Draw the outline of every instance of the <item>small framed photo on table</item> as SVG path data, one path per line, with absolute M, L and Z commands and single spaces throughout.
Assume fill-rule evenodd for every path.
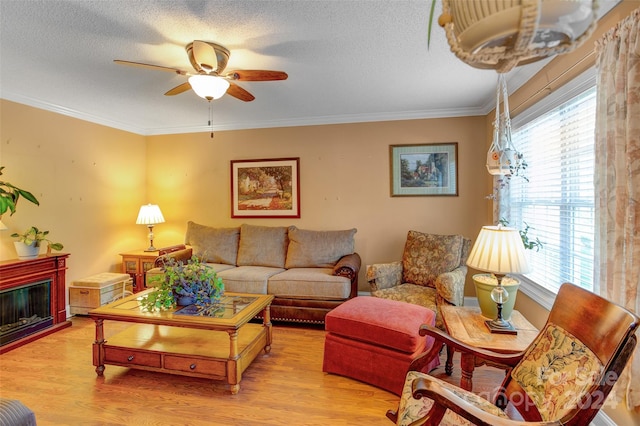
M 280 158 L 278 159 L 239 160 L 231 160 L 231 192 L 232 218 L 300 218 L 299 167 L 299 158 Z
M 391 196 L 458 196 L 457 177 L 457 142 L 451 143 L 420 144 L 408 145 L 390 145 Z

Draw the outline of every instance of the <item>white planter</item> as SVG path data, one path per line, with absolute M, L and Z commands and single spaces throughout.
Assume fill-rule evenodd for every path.
M 15 241 L 14 244 L 19 259 L 23 260 L 28 259 L 32 259 L 38 257 L 40 249 L 40 247 L 35 245 L 35 242 L 29 245 L 19 241 Z
M 490 319 L 495 319 L 497 316 L 497 304 L 492 300 L 490 295 L 492 290 L 497 286 L 497 279 L 491 274 L 476 274 L 472 277 L 474 282 L 479 305 L 483 316 Z M 502 318 L 509 321 L 514 306 L 520 281 L 511 277 L 504 277 L 502 283 L 502 285 L 508 293 L 509 297 L 507 301 L 502 307 Z

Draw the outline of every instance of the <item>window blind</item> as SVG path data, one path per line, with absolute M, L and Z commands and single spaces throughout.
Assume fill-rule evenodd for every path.
M 524 172 L 529 181 L 515 177 L 511 179 L 509 191 L 510 225 L 520 229 L 530 225 L 529 237 L 538 237 L 544 245 L 540 251 L 527 250 L 532 270 L 526 277 L 556 294 L 561 283 L 570 282 L 593 291 L 594 237 L 594 191 L 593 187 L 596 91 L 594 87 L 513 130 L 512 139 L 517 149 L 523 153 L 527 166 Z

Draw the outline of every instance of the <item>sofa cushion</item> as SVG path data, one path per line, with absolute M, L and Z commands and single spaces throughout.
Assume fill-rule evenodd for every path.
M 240 241 L 237 260 L 238 266 L 263 266 L 280 268 L 284 268 L 288 242 L 287 231 L 288 227 L 279 227 L 259 226 L 243 224 L 241 226 Z
M 339 259 L 346 255 L 354 253 L 354 236 L 357 231 L 356 229 L 329 231 L 318 231 L 299 229 L 294 226 L 290 226 L 288 232 L 289 244 L 287 252 L 285 268 L 325 268 L 335 266 Z
M 240 293 L 267 294 L 267 282 L 270 277 L 283 271 L 285 269 L 260 266 L 240 266 L 235 268 L 224 270 L 216 275 L 221 278 L 227 292 Z
M 293 268 L 277 274 L 270 278 L 267 285 L 267 292 L 279 297 L 324 300 L 341 300 L 348 299 L 351 289 L 351 283 L 350 278 L 334 275 L 332 268 Z
M 464 238 L 459 235 L 444 235 L 428 234 L 415 231 L 409 231 L 406 242 L 402 261 L 403 265 L 403 282 L 430 287 L 435 287 L 435 280 L 440 273 L 448 272 L 459 266 L 460 262 Z
M 185 244 L 192 246 L 194 255 L 209 263 L 220 263 L 234 265 L 236 264 L 240 234 L 240 228 L 216 228 L 198 224 L 190 220 L 187 225 L 187 231 L 185 237 Z

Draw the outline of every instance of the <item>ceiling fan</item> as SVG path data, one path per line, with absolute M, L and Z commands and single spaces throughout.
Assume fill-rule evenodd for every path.
M 196 40 L 185 47 L 188 57 L 195 72 L 188 72 L 180 69 L 151 64 L 121 60 L 113 60 L 118 64 L 141 67 L 164 71 L 172 72 L 189 77 L 187 81 L 171 89 L 165 93 L 166 97 L 183 93 L 191 89 L 199 96 L 208 100 L 217 99 L 221 97 L 226 93 L 238 99 L 247 102 L 252 101 L 256 98 L 250 93 L 235 83 L 235 81 L 266 81 L 285 80 L 289 77 L 285 72 L 265 70 L 235 70 L 224 73 L 231 52 L 221 45 L 211 42 Z

